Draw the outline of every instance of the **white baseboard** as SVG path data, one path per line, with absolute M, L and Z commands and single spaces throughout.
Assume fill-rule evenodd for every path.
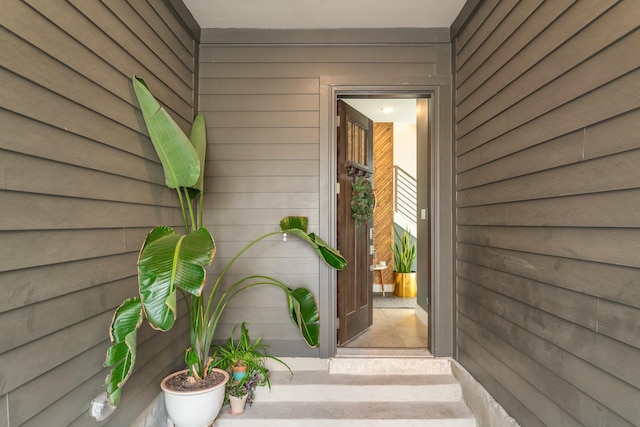
M 380 284 L 376 283 L 374 283 L 372 289 L 373 293 L 382 293 L 382 288 Z M 385 284 L 384 287 L 385 293 L 393 293 L 394 289 L 394 285 L 392 284 Z

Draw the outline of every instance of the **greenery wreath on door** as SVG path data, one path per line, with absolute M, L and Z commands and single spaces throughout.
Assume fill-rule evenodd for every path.
M 369 179 L 362 177 L 357 177 L 352 185 L 352 198 L 351 202 L 352 216 L 356 221 L 356 225 L 360 225 L 369 221 L 372 217 L 375 204 L 375 198 L 371 182 Z

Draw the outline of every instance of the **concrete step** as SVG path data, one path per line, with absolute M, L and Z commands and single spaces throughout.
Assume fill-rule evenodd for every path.
M 373 427 L 476 427 L 475 419 L 464 403 L 459 402 L 328 402 L 255 402 L 252 406 L 247 408 L 243 415 L 230 415 L 225 406 L 214 423 L 214 427 L 246 427 L 250 426 L 271 427 L 358 427 L 362 426 Z
M 437 427 L 476 427 L 475 418 L 463 401 L 460 385 L 451 373 L 450 361 L 445 359 L 405 358 L 348 358 L 329 359 L 327 366 L 304 370 L 294 369 L 293 375 L 286 371 L 271 370 L 272 389 L 261 387 L 257 389 L 254 403 L 241 415 L 228 414 L 228 408 L 224 406 L 213 427 L 246 427 L 250 426 L 271 427 L 349 427 L 353 426 L 408 427 L 412 426 Z
M 333 374 L 381 375 L 414 375 L 451 374 L 451 361 L 446 358 L 420 357 L 337 357 L 329 360 L 328 365 L 329 372 Z
M 288 401 L 292 402 L 311 401 L 329 401 L 333 402 L 350 401 L 384 402 L 393 401 L 454 401 L 461 400 L 461 391 L 460 386 L 452 374 L 434 375 L 361 375 L 331 374 L 321 371 L 302 371 L 292 374 L 285 372 L 271 372 L 271 390 L 266 387 L 259 387 L 256 391 L 256 402 L 267 402 Z

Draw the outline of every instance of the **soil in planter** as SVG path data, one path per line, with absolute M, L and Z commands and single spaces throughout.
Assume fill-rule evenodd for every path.
M 174 376 L 165 382 L 166 387 L 174 391 L 196 391 L 206 389 L 217 385 L 224 381 L 225 376 L 222 373 L 214 371 L 209 374 L 208 376 L 201 380 L 194 380 L 191 376 L 191 382 L 189 379 L 190 377 L 188 371 Z

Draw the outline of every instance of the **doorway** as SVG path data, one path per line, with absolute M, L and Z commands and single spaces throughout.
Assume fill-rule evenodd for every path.
M 423 213 L 427 211 L 430 198 L 428 145 L 429 135 L 428 105 L 429 93 L 341 93 L 337 97 L 340 126 L 337 131 L 337 174 L 340 193 L 337 204 L 337 226 L 338 246 L 353 266 L 350 272 L 338 274 L 337 286 L 338 338 L 338 354 L 386 353 L 399 354 L 428 354 L 429 342 L 430 267 L 431 251 L 429 224 L 426 215 L 419 215 L 419 195 Z M 394 289 L 394 246 L 405 231 L 410 235 L 412 244 L 417 243 L 419 256 L 413 266 L 421 280 L 413 295 Z M 346 217 L 352 212 L 344 207 L 350 202 L 350 183 L 355 181 L 357 175 L 364 176 L 373 183 L 376 205 L 371 221 L 354 228 L 360 232 L 354 233 L 353 219 L 345 228 Z M 353 150 L 354 142 L 345 140 L 348 126 L 355 127 L 365 142 L 361 151 L 365 154 L 362 167 L 353 167 L 354 162 L 344 161 L 344 151 Z M 354 255 L 353 250 L 360 250 L 360 255 Z M 345 117 L 345 108 L 351 116 Z M 357 325 L 352 319 L 358 319 Z

